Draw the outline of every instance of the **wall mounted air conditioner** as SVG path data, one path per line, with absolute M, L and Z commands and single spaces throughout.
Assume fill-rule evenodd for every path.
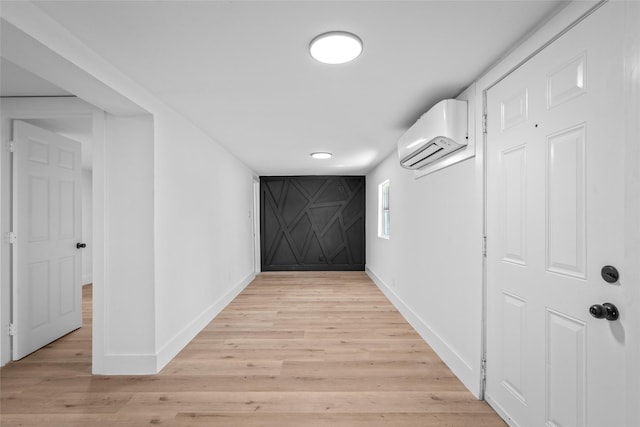
M 397 148 L 401 166 L 407 169 L 419 169 L 451 154 L 467 146 L 467 102 L 453 99 L 448 99 L 441 101 L 424 114 L 420 118 L 398 141 Z

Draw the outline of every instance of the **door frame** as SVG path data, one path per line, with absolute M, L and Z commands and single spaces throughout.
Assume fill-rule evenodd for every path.
M 482 149 L 477 151 L 477 164 L 482 170 L 483 247 L 486 250 L 487 226 L 487 166 L 486 153 L 488 141 L 488 133 L 483 124 L 486 120 L 488 91 L 499 83 L 563 35 L 606 4 L 609 0 L 602 0 L 593 3 L 581 4 L 572 3 L 547 22 L 529 39 L 511 53 L 496 67 L 480 78 L 478 85 L 483 88 L 478 107 L 482 113 L 476 131 L 482 134 Z M 627 107 L 625 119 L 627 132 L 624 144 L 627 153 L 625 167 L 625 184 L 627 188 L 625 194 L 625 229 L 629 238 L 625 243 L 625 253 L 628 281 L 637 284 L 640 280 L 640 268 L 631 262 L 640 254 L 640 202 L 637 195 L 640 191 L 640 172 L 633 172 L 631 167 L 640 163 L 640 149 L 637 144 L 640 139 L 640 126 L 635 121 L 640 113 L 640 102 L 637 97 L 640 93 L 640 83 L 630 66 L 625 75 L 625 99 L 621 100 Z M 480 399 L 485 400 L 486 370 L 487 300 L 488 294 L 486 251 L 483 257 L 482 288 L 482 318 L 481 363 L 483 374 L 481 378 Z M 626 33 L 626 57 L 630 60 L 640 61 L 640 54 L 634 52 L 640 51 L 640 37 Z M 630 11 L 627 15 L 625 24 L 627 31 L 631 27 L 633 20 L 640 16 L 640 6 L 630 1 L 623 2 Z M 631 382 L 626 385 L 630 403 L 640 399 L 640 386 L 634 386 Z M 640 339 L 640 316 L 636 316 L 629 338 L 637 344 Z M 627 421 L 640 420 L 640 407 L 627 406 Z M 636 306 L 640 301 L 640 290 L 629 286 L 627 290 L 628 299 L 635 301 Z M 630 377 L 640 376 L 640 366 L 627 365 Z M 640 348 L 634 348 L 633 343 L 629 346 L 632 358 L 640 358 Z M 503 419 L 507 419 L 497 406 L 488 401 L 490 405 Z
M 6 237 L 12 228 L 13 202 L 12 153 L 7 149 L 12 136 L 12 120 L 84 118 L 92 120 L 93 136 L 93 176 L 92 191 L 93 247 L 92 256 L 94 289 L 93 344 L 94 350 L 101 340 L 99 332 L 103 330 L 95 326 L 103 325 L 102 310 L 96 310 L 102 300 L 102 283 L 104 283 L 104 264 L 103 260 L 104 246 L 104 173 L 105 112 L 75 97 L 35 97 L 33 98 L 2 98 L 1 122 L 3 147 L 0 151 L 0 164 L 2 168 L 0 175 L 0 226 L 2 233 L 2 246 L 0 250 L 0 310 L 2 314 L 0 336 L 0 367 L 13 360 L 13 347 L 8 325 L 15 322 L 13 308 L 15 300 L 12 290 L 14 262 L 12 254 L 13 249 Z
M 261 268 L 260 225 L 260 178 L 257 176 L 253 176 L 252 181 L 253 211 L 252 215 L 253 247 L 254 273 L 257 274 L 261 272 Z

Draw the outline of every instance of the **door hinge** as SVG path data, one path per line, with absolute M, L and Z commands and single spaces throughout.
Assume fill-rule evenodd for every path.
M 484 382 L 486 379 L 486 373 L 487 367 L 486 360 L 484 357 L 481 361 L 481 378 Z
M 15 232 L 8 232 L 6 235 L 6 241 L 10 244 L 15 244 L 17 241 L 17 236 Z
M 7 151 L 13 153 L 15 150 L 15 142 L 13 141 L 11 141 L 7 143 L 6 146 Z
M 487 236 L 483 236 L 483 248 L 482 246 L 483 257 L 485 257 L 486 259 L 487 253 Z
M 8 331 L 10 336 L 15 336 L 17 333 L 17 328 L 15 324 L 11 323 L 10 325 L 9 323 Z
M 483 114 L 482 119 L 482 130 L 485 135 L 487 132 L 487 114 Z

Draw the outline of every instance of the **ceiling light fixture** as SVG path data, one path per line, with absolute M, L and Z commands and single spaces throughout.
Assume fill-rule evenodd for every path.
M 326 152 L 314 152 L 309 155 L 315 159 L 328 159 L 332 157 L 332 153 Z
M 346 63 L 352 61 L 360 55 L 363 49 L 363 44 L 361 39 L 357 36 L 351 33 L 342 31 L 333 31 L 325 33 L 319 35 L 312 40 L 309 47 L 310 53 L 313 58 L 320 62 L 333 65 Z

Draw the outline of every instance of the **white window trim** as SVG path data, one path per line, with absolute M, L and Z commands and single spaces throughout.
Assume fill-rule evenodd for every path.
M 389 226 L 386 234 L 384 232 L 384 216 L 383 195 L 386 188 L 387 193 L 387 197 L 389 197 L 390 180 L 388 179 L 379 184 L 378 189 L 378 237 L 389 240 L 390 236 L 390 228 Z M 387 207 L 386 211 L 390 212 L 390 208 L 389 201 L 387 201 Z M 389 220 L 389 224 L 390 226 L 390 219 Z

